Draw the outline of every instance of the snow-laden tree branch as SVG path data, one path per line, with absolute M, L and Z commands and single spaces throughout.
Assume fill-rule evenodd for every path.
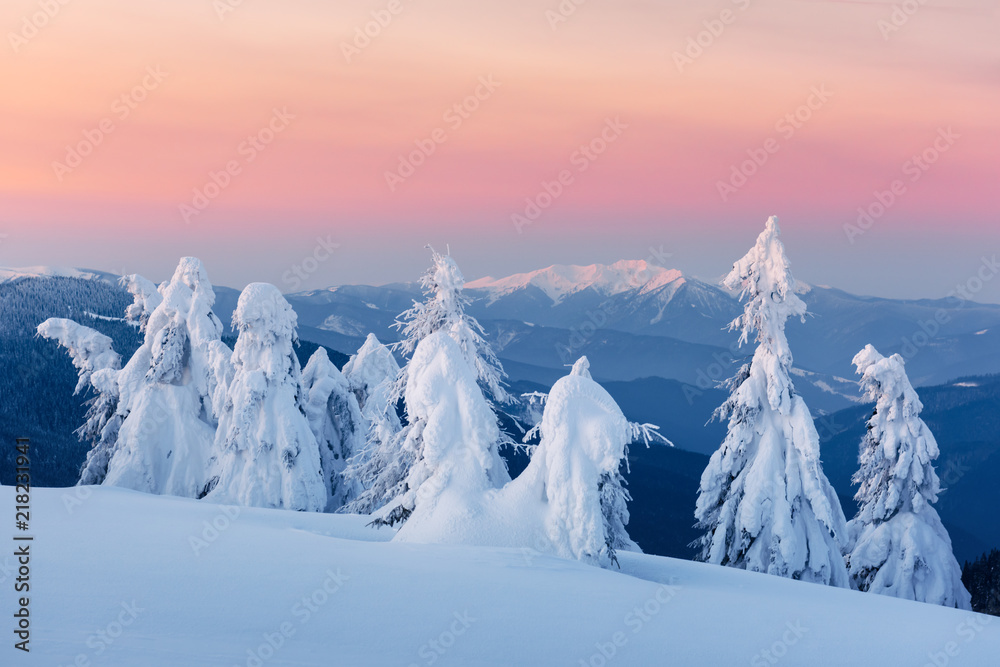
M 78 394 L 90 385 L 96 394 L 89 400 L 85 421 L 75 432 L 79 438 L 90 443 L 91 448 L 83 465 L 78 483 L 85 485 L 102 483 L 106 476 L 108 464 L 115 450 L 123 416 L 118 412 L 119 402 L 118 377 L 121 366 L 121 356 L 113 350 L 110 338 L 94 330 L 67 319 L 51 318 L 41 323 L 37 328 L 38 335 L 57 342 L 67 350 L 78 372 L 78 381 L 73 394 Z

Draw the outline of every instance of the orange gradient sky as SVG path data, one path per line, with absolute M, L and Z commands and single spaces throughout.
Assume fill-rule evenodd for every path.
M 928 1 L 890 33 L 893 3 L 748 0 L 696 3 L 644 0 L 587 0 L 562 22 L 551 23 L 559 0 L 401 0 L 390 22 L 348 61 L 343 48 L 390 0 L 341 1 L 187 0 L 6 0 L 1 8 L 0 113 L 0 265 L 56 264 L 141 272 L 162 280 L 181 254 L 202 256 L 215 282 L 237 287 L 254 280 L 275 281 L 327 236 L 341 245 L 305 286 L 413 279 L 427 260 L 423 243 L 449 244 L 470 278 L 555 264 L 647 257 L 650 245 L 673 253 L 676 267 L 709 278 L 724 273 L 772 212 L 781 216 L 790 255 L 801 278 L 870 294 L 941 296 L 978 269 L 981 255 L 999 250 L 997 181 L 1000 138 L 1000 17 L 995 0 Z M 518 232 L 511 220 L 564 169 L 573 179 L 538 219 Z M 865 233 L 849 241 L 845 228 L 898 178 L 906 190 Z M 446 139 L 401 183 L 390 189 L 385 177 L 438 127 Z M 770 139 L 777 150 L 723 201 L 718 185 Z M 573 154 L 616 118 L 627 127 L 581 172 Z M 929 148 L 948 127 L 956 138 L 915 181 L 904 171 L 907 161 Z M 475 92 L 482 76 L 500 84 L 458 123 L 445 112 Z M 197 215 L 183 212 L 230 162 L 239 169 Z M 276 108 L 294 116 L 261 150 L 247 150 L 246 139 L 268 126 Z M 776 126 L 819 89 L 830 92 L 791 133 Z M 708 29 L 701 54 L 679 68 L 674 55 Z M 74 168 L 68 152 L 82 142 L 94 144 Z M 981 299 L 1000 301 L 1000 280 Z

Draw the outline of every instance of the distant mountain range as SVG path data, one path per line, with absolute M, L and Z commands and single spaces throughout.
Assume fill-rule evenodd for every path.
M 541 270 L 499 278 L 488 277 L 468 282 L 466 291 L 472 300 L 469 311 L 480 320 L 512 380 L 550 384 L 579 356 L 588 355 L 595 378 L 606 381 L 628 381 L 655 376 L 683 383 L 689 396 L 700 396 L 726 378 L 752 353 L 752 346 L 737 347 L 737 337 L 727 326 L 741 311 L 737 294 L 643 260 L 584 266 L 555 265 Z M 795 359 L 797 387 L 815 413 L 829 413 L 857 404 L 860 399 L 850 359 L 869 342 L 885 354 L 902 353 L 914 385 L 942 384 L 960 376 L 1000 372 L 1000 306 L 945 300 L 897 300 L 853 295 L 834 288 L 800 285 L 801 296 L 810 310 L 805 322 L 789 322 L 788 335 Z M 286 295 L 299 317 L 300 337 L 351 354 L 372 331 L 385 343 L 398 339 L 393 320 L 422 295 L 415 282 L 380 286 L 341 286 Z M 36 267 L 29 269 L 0 269 L 0 281 L 13 276 L 61 275 L 110 281 L 115 276 L 98 271 Z M 218 286 L 216 311 L 227 326 L 240 292 Z
M 564 372 L 564 366 L 586 353 L 595 377 L 605 380 L 626 381 L 647 377 L 674 379 L 702 392 L 731 375 L 753 348 L 736 346 L 737 337 L 727 326 L 741 312 L 737 294 L 645 261 L 621 261 L 611 265 L 558 266 L 502 278 L 485 278 L 469 282 L 466 291 L 473 300 L 470 310 L 483 324 L 513 379 L 547 383 Z M 795 356 L 798 388 L 815 412 L 829 413 L 859 402 L 851 358 L 869 342 L 885 354 L 900 352 L 907 358 L 908 370 L 915 385 L 943 383 L 963 375 L 1000 372 L 1000 306 L 950 300 L 896 300 L 852 295 L 835 288 L 800 285 L 809 313 L 805 322 L 790 322 L 787 333 Z M 369 330 L 388 342 L 397 338 L 391 322 L 421 294 L 416 283 L 381 286 L 343 286 L 288 295 L 310 337 L 343 351 L 358 348 Z

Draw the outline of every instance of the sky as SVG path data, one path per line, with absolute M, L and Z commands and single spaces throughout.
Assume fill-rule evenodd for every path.
M 168 277 L 180 256 L 199 256 L 215 283 L 235 287 L 266 280 L 286 291 L 350 283 L 378 284 L 415 279 L 430 261 L 424 244 L 450 249 L 469 279 L 546 267 L 654 257 L 694 276 L 716 280 L 748 249 L 771 213 L 779 216 L 794 273 L 802 280 L 859 293 L 906 298 L 941 297 L 973 278 L 1000 249 L 1000 167 L 1000 13 L 997 0 L 931 0 L 917 4 L 854 0 L 723 0 L 701 3 L 660 0 L 271 0 L 5 0 L 0 11 L 0 147 L 0 266 L 59 265 Z M 1000 303 L 1000 280 L 986 280 L 976 300 Z

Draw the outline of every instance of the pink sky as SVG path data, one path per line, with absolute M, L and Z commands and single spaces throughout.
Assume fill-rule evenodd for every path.
M 0 63 L 4 91 L 0 107 L 0 265 L 57 264 L 146 272 L 162 278 L 180 253 L 203 256 L 215 281 L 238 287 L 254 279 L 274 281 L 327 234 L 341 244 L 338 255 L 308 285 L 410 279 L 426 261 L 423 242 L 450 243 L 471 277 L 529 269 L 555 262 L 586 263 L 644 256 L 649 245 L 671 247 L 680 268 L 710 277 L 723 273 L 771 212 L 781 215 L 792 258 L 804 264 L 805 278 L 862 292 L 939 295 L 975 269 L 983 252 L 998 250 L 997 154 L 1000 147 L 1000 13 L 992 0 L 927 3 L 885 38 L 878 22 L 892 20 L 892 3 L 739 0 L 708 3 L 590 0 L 553 28 L 546 14 L 560 2 L 399 0 L 401 12 L 348 63 L 341 47 L 390 0 L 244 2 L 220 18 L 210 0 L 68 2 L 35 33 L 24 24 L 40 11 L 38 1 L 7 0 L 0 12 L 6 38 Z M 843 228 L 898 178 L 907 189 L 869 231 L 850 244 Z M 510 219 L 564 169 L 574 177 L 553 204 L 519 235 Z M 384 175 L 439 127 L 446 140 L 392 192 Z M 944 273 L 881 280 L 878 271 L 843 271 L 887 254 L 901 266 L 937 261 Z M 717 185 L 770 138 L 778 149 L 724 202 Z M 240 169 L 205 209 L 185 222 L 181 208 L 232 160 Z M 582 173 L 573 151 L 599 136 L 608 118 L 628 126 Z M 915 182 L 903 165 L 949 128 L 957 137 Z M 728 25 L 680 72 L 673 56 L 725 11 Z M 445 112 L 476 91 L 482 76 L 499 83 L 459 124 Z M 260 152 L 242 143 L 268 125 L 276 108 L 294 115 Z M 797 127 L 776 124 L 806 102 L 816 88 L 831 92 Z M 67 147 L 87 142 L 85 131 L 102 141 L 70 171 L 53 166 L 67 161 Z M 129 106 L 121 100 L 146 80 Z M 983 299 L 1000 300 L 1000 288 Z

